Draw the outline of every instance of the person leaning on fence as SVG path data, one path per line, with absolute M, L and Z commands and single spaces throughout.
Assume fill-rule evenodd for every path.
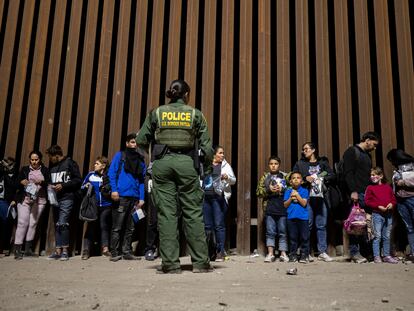
M 111 188 L 111 197 L 114 202 L 114 206 L 112 210 L 111 255 L 110 260 L 115 262 L 121 259 L 128 260 L 137 260 L 141 258 L 132 255 L 132 237 L 134 230 L 134 223 L 132 215 L 133 211 L 138 209 L 142 209 L 145 201 L 145 187 L 144 182 L 146 171 L 146 167 L 143 156 L 137 150 L 137 146 L 135 140 L 135 134 L 128 134 L 125 139 L 126 150 L 117 152 L 113 158 L 108 172 Z
M 4 256 L 3 255 L 4 250 L 10 250 L 10 243 L 12 232 L 12 224 L 14 220 L 13 213 L 16 217 L 15 210 L 15 197 L 17 185 L 17 177 L 15 163 L 15 159 L 10 157 L 6 157 L 0 161 L 0 256 Z
M 286 209 L 284 206 L 283 194 L 286 188 L 285 174 L 279 170 L 281 161 L 279 157 L 271 155 L 268 161 L 269 172 L 265 172 L 260 179 L 256 192 L 257 197 L 262 198 L 262 206 L 265 211 L 266 231 L 266 244 L 268 252 L 265 258 L 265 262 L 272 262 L 276 260 L 274 252 L 276 239 L 278 236 L 278 249 L 280 252 L 280 262 L 288 262 L 289 259 L 286 253 L 288 250 Z
M 350 199 L 349 210 L 355 201 L 370 214 L 370 209 L 365 207 L 364 197 L 365 195 L 365 191 L 370 182 L 372 163 L 370 152 L 375 150 L 380 141 L 380 138 L 378 134 L 374 132 L 368 132 L 363 134 L 359 143 L 348 148 L 344 153 L 343 158 L 344 190 Z M 357 263 L 364 263 L 368 260 L 360 254 L 360 246 L 365 246 L 370 253 L 371 249 L 368 249 L 367 240 L 366 236 L 349 235 L 349 246 L 351 261 Z
M 89 259 L 90 255 L 91 244 L 94 242 L 95 228 L 99 224 L 102 255 L 106 256 L 110 256 L 109 247 L 109 240 L 111 217 L 111 209 L 112 203 L 111 199 L 105 196 L 101 189 L 102 189 L 104 182 L 104 176 L 107 172 L 109 167 L 109 162 L 107 158 L 103 156 L 98 156 L 94 164 L 94 170 L 88 173 L 82 184 L 81 189 L 85 189 L 92 186 L 94 190 L 96 200 L 96 204 L 98 208 L 98 221 L 88 222 L 86 231 L 84 235 L 83 248 L 81 259 L 85 260 Z
M 314 223 L 316 228 L 317 246 L 319 254 L 318 259 L 326 262 L 330 262 L 334 260 L 327 254 L 327 232 L 328 210 L 325 198 L 327 188 L 326 184 L 335 179 L 335 175 L 329 164 L 328 160 L 325 156 L 320 157 L 315 143 L 311 142 L 307 142 L 302 145 L 302 158 L 293 166 L 293 171 L 298 171 L 302 174 L 304 181 L 304 186 L 310 191 L 309 198 L 309 230 L 312 231 Z
M 18 183 L 19 187 L 17 197 L 18 220 L 14 244 L 15 259 L 23 259 L 22 245 L 25 239 L 24 256 L 27 257 L 32 257 L 36 256 L 32 251 L 33 242 L 35 235 L 38 221 L 47 203 L 47 187 L 50 182 L 50 175 L 49 170 L 42 162 L 42 153 L 39 151 L 31 151 L 29 157 L 30 165 L 22 167 L 18 176 Z
M 203 217 L 205 225 L 206 236 L 214 234 L 216 239 L 216 247 L 215 254 L 210 254 L 210 258 L 214 258 L 216 262 L 224 261 L 226 255 L 225 251 L 226 229 L 226 223 L 225 223 L 228 206 L 228 201 L 231 196 L 231 185 L 235 185 L 236 179 L 233 170 L 228 162 L 224 159 L 224 148 L 221 146 L 216 146 L 214 150 L 214 157 L 212 163 L 212 167 L 211 174 L 206 175 L 204 185 L 205 189 L 204 193 L 203 212 Z
M 69 247 L 69 227 L 70 215 L 74 205 L 75 193 L 79 189 L 82 182 L 78 164 L 68 156 L 63 156 L 63 149 L 58 145 L 53 145 L 46 150 L 50 161 L 51 187 L 56 193 L 57 199 L 57 204 L 52 206 L 55 225 L 55 252 L 50 255 L 47 259 L 65 261 L 69 259 L 68 249 Z
M 136 137 L 137 145 L 148 147 L 150 143 L 154 144 L 153 151 L 155 158 L 152 170 L 154 199 L 158 210 L 158 217 L 160 240 L 160 253 L 163 263 L 158 273 L 181 273 L 179 257 L 178 222 L 179 209 L 181 210 L 185 232 L 193 265 L 193 273 L 212 271 L 209 261 L 207 244 L 204 229 L 202 209 L 203 192 L 200 186 L 200 181 L 193 158 L 199 155 L 194 153 L 197 142 L 199 147 L 206 157 L 205 163 L 210 165 L 212 157 L 212 148 L 205 118 L 201 111 L 187 105 L 190 93 L 190 88 L 184 80 L 173 80 L 166 94 L 170 102 L 151 111 L 147 116 L 144 124 Z
M 390 249 L 391 239 L 390 241 L 393 218 L 393 212 L 396 206 L 396 199 L 393 193 L 392 187 L 388 184 L 383 171 L 380 167 L 371 168 L 371 185 L 368 186 L 365 193 L 365 202 L 366 206 L 372 209 L 373 246 L 374 262 L 379 263 L 383 262 L 395 264 L 398 263 L 398 259 L 391 256 Z M 380 245 L 382 243 L 383 253 L 383 258 L 381 258 Z
M 394 187 L 395 194 L 397 198 L 397 209 L 406 227 L 409 245 L 410 247 L 410 252 L 407 256 L 407 259 L 414 262 L 414 157 L 399 149 L 392 149 L 387 153 L 387 158 L 395 168 L 395 170 L 392 178 Z

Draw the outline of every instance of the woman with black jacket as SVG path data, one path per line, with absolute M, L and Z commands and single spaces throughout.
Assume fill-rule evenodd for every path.
M 316 144 L 311 142 L 307 142 L 302 145 L 302 157 L 294 166 L 293 171 L 299 171 L 302 175 L 305 182 L 303 186 L 308 188 L 310 192 L 309 205 L 309 226 L 311 231 L 314 220 L 316 228 L 317 244 L 319 254 L 318 259 L 324 261 L 329 262 L 333 260 L 326 252 L 327 250 L 327 233 L 326 229 L 328 216 L 328 211 L 326 202 L 324 196 L 326 188 L 325 183 L 335 180 L 335 175 L 332 169 L 330 168 L 328 160 L 326 157 L 319 157 L 318 154 Z
M 35 255 L 32 251 L 32 244 L 35 234 L 38 221 L 47 202 L 47 186 L 50 181 L 50 176 L 48 168 L 43 165 L 42 160 L 42 155 L 40 151 L 31 151 L 29 157 L 30 165 L 22 167 L 18 177 L 18 184 L 19 186 L 17 198 L 18 221 L 15 239 L 15 259 L 17 260 L 22 259 L 23 255 L 22 250 L 22 246 L 24 239 L 26 242 L 24 255 L 29 257 Z

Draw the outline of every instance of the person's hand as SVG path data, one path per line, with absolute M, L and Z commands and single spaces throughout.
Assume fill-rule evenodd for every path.
M 351 200 L 355 202 L 358 202 L 359 198 L 359 197 L 358 193 L 354 191 L 354 192 L 351 193 Z
M 394 204 L 390 203 L 386 206 L 386 210 L 392 210 L 393 209 L 393 205 Z
M 24 179 L 20 182 L 23 186 L 27 186 L 29 183 L 30 182 L 26 179 Z
M 227 180 L 229 178 L 227 174 L 222 174 L 221 177 L 221 179 Z
M 313 182 L 315 178 L 311 175 L 307 176 L 306 176 L 305 180 L 306 178 L 306 182 L 307 180 L 310 184 L 311 183 Z
M 396 185 L 399 186 L 404 186 L 405 184 L 403 179 L 400 179 L 396 181 Z
M 54 185 L 54 188 L 56 192 L 58 192 L 62 190 L 63 188 L 62 184 L 58 184 Z
M 378 209 L 383 212 L 386 212 L 387 210 L 387 208 L 383 206 L 378 206 Z
M 91 184 L 89 182 L 84 185 L 86 186 L 84 187 L 89 188 Z
M 296 190 L 292 190 L 291 195 L 290 197 L 294 200 L 298 199 L 297 198 L 298 192 Z
M 112 200 L 115 201 L 119 201 L 119 193 L 117 192 L 112 192 L 111 195 Z
M 143 206 L 145 202 L 143 201 L 145 200 L 139 200 L 139 202 L 135 205 L 135 209 L 138 210 L 138 209 L 142 209 Z

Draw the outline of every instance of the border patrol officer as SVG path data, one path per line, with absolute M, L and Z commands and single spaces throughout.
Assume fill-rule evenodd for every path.
M 182 215 L 184 227 L 193 266 L 193 273 L 208 272 L 212 271 L 209 261 L 207 244 L 204 229 L 202 210 L 203 191 L 200 186 L 200 180 L 193 161 L 195 150 L 196 142 L 206 157 L 206 163 L 210 163 L 212 156 L 212 146 L 204 115 L 199 110 L 187 105 L 190 92 L 190 88 L 184 80 L 173 80 L 165 95 L 170 98 L 170 102 L 157 108 L 150 112 L 136 138 L 137 144 L 143 147 L 148 147 L 150 143 L 154 144 L 152 152 L 155 159 L 153 163 L 153 191 L 155 204 L 158 208 L 159 233 L 160 237 L 160 253 L 162 260 L 162 266 L 158 273 L 181 273 L 179 257 L 178 216 Z

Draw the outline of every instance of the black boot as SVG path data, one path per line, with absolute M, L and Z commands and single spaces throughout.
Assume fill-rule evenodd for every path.
M 25 245 L 25 249 L 24 256 L 27 257 L 38 257 L 38 255 L 36 255 L 36 254 L 32 252 L 32 249 L 33 241 L 26 241 Z
M 22 245 L 19 245 L 15 244 L 14 247 L 14 257 L 16 260 L 20 260 L 23 259 L 23 254 L 21 250 L 22 249 Z

